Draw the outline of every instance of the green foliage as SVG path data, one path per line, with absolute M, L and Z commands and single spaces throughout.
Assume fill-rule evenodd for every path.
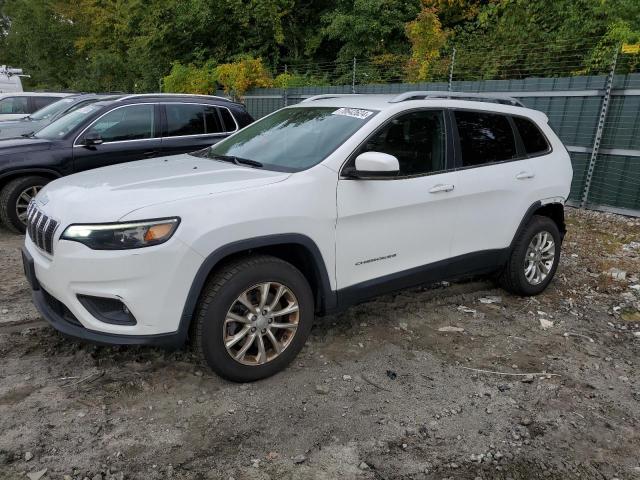
M 408 66 L 408 75 L 410 80 L 415 81 L 426 81 L 433 78 L 433 71 L 447 38 L 447 33 L 443 31 L 441 23 L 437 15 L 437 10 L 432 7 L 422 8 L 422 10 L 414 21 L 407 23 L 406 30 L 407 36 L 412 45 L 411 61 Z
M 179 62 L 175 62 L 172 66 L 171 73 L 163 78 L 163 92 L 176 93 L 207 94 L 215 93 L 216 89 L 216 76 L 215 67 L 212 63 L 208 63 L 201 67 L 198 67 L 193 64 L 184 65 Z
M 264 66 L 260 58 L 254 58 L 246 57 L 236 62 L 224 64 L 217 66 L 215 70 L 216 81 L 222 86 L 225 92 L 235 98 L 241 98 L 251 88 L 263 88 L 272 86 L 273 82 L 268 72 Z
M 373 0 L 139 0 L 0 0 L 0 63 L 22 67 L 33 78 L 25 81 L 26 87 L 96 91 L 157 91 L 163 82 L 165 91 L 213 92 L 220 84 L 231 94 L 241 96 L 252 86 L 274 85 L 287 88 L 352 81 L 352 60 L 357 57 L 356 83 L 370 83 L 400 80 L 443 80 L 446 76 L 452 46 L 457 48 L 454 78 L 465 79 L 588 74 L 606 72 L 614 50 L 623 42 L 640 42 L 640 0 Z M 619 67 L 628 71 L 638 68 L 638 56 L 625 55 Z M 284 64 L 298 65 L 272 79 L 271 71 L 281 71 Z

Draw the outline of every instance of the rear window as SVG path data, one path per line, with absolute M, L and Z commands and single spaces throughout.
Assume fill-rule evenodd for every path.
M 230 132 L 228 131 L 233 131 L 237 128 L 234 120 L 231 114 L 228 109 L 224 108 L 220 108 L 219 110 L 223 120 L 224 124 L 225 131 Z
M 222 131 L 217 113 L 217 109 L 215 107 L 198 104 L 179 104 L 165 104 L 167 123 L 167 136 L 177 136 L 200 135 L 214 133 L 218 133 Z
M 534 155 L 544 153 L 549 150 L 549 145 L 545 137 L 538 127 L 531 121 L 525 118 L 519 117 L 512 117 L 517 128 L 523 143 L 525 150 L 528 155 Z
M 455 116 L 460 142 L 463 167 L 483 165 L 489 163 L 509 160 L 515 158 L 517 154 L 515 138 L 510 123 L 506 115 L 481 112 L 461 111 L 456 111 Z

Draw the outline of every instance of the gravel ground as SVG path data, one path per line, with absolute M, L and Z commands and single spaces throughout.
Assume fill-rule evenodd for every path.
M 514 298 L 484 279 L 419 288 L 384 297 L 318 321 L 302 354 L 286 371 L 259 383 L 239 385 L 223 381 L 195 363 L 187 351 L 170 352 L 147 348 L 96 347 L 67 339 L 42 323 L 30 303 L 19 260 L 20 237 L 0 232 L 0 478 L 63 479 L 323 479 L 346 478 L 379 479 L 640 479 L 640 281 L 640 221 L 609 214 L 571 210 L 569 216 L 569 230 L 558 274 L 547 292 L 535 298 Z

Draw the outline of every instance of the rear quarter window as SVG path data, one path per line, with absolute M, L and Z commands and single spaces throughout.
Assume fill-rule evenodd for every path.
M 528 119 L 521 117 L 512 117 L 517 128 L 526 152 L 529 155 L 538 155 L 546 152 L 550 150 L 549 144 L 546 138 L 534 122 Z

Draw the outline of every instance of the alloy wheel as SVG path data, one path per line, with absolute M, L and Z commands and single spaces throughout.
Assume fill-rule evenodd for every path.
M 17 217 L 22 224 L 26 226 L 27 216 L 27 210 L 29 205 L 32 200 L 43 187 L 42 185 L 33 185 L 24 189 L 18 196 L 15 209 Z
M 253 286 L 239 295 L 228 310 L 223 327 L 223 338 L 227 351 L 232 358 L 241 364 L 255 366 L 267 363 L 275 359 L 289 346 L 295 335 L 299 322 L 300 315 L 298 301 L 292 291 L 286 286 L 276 282 L 265 282 Z
M 545 281 L 552 269 L 555 259 L 555 242 L 553 237 L 548 231 L 541 231 L 534 236 L 530 242 L 527 249 L 524 261 L 524 274 L 527 281 L 532 285 L 537 285 Z

